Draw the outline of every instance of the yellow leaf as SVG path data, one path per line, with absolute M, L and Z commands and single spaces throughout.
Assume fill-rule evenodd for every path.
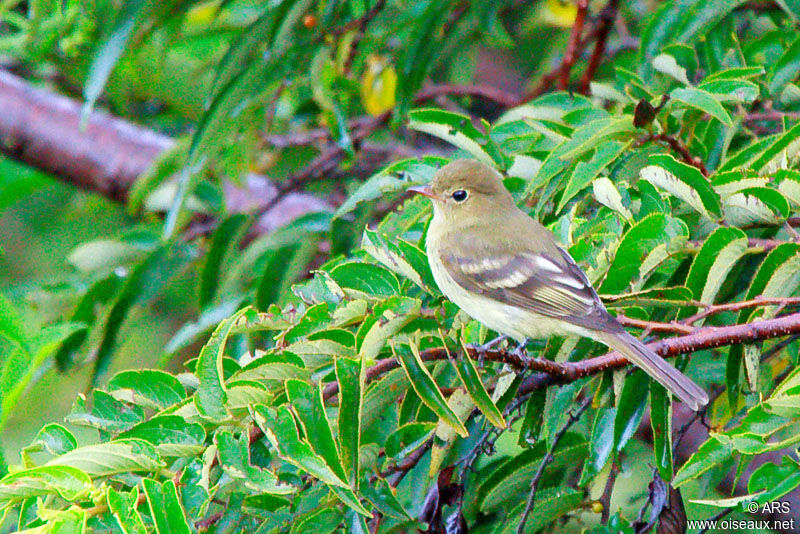
M 544 5 L 542 11 L 542 20 L 549 25 L 564 28 L 572 27 L 574 23 L 577 13 L 577 7 L 575 3 L 569 0 L 547 0 Z
M 371 54 L 367 59 L 365 70 L 362 75 L 360 91 L 362 104 L 367 112 L 373 116 L 378 116 L 391 109 L 395 104 L 395 98 L 397 82 L 397 75 L 393 67 L 386 58 Z
M 212 1 L 200 3 L 189 10 L 186 15 L 186 22 L 191 26 L 206 26 L 212 22 L 216 16 L 220 6 L 220 0 L 212 0 Z

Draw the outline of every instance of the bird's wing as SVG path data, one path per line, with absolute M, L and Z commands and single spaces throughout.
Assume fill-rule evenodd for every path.
M 441 259 L 448 272 L 457 283 L 467 290 L 504 303 L 514 305 L 547 317 L 564 320 L 577 325 L 596 330 L 615 331 L 620 327 L 608 314 L 586 276 L 565 250 L 558 248 L 561 258 L 555 259 L 539 253 L 531 252 L 500 253 L 460 254 L 456 251 L 441 252 Z

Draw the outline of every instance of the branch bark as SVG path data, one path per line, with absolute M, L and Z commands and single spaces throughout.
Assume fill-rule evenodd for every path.
M 93 112 L 84 128 L 80 127 L 80 103 L 64 96 L 36 87 L 6 71 L 0 70 L 0 147 L 0 151 L 11 158 L 51 174 L 78 187 L 97 193 L 119 202 L 125 202 L 131 187 L 138 177 L 145 172 L 162 152 L 173 147 L 175 142 L 171 138 L 102 112 Z M 243 188 L 225 184 L 226 205 L 234 212 L 254 212 L 271 202 L 278 194 L 276 186 L 264 176 L 251 174 L 243 182 Z M 290 193 L 264 214 L 258 225 L 259 231 L 267 232 L 309 212 L 331 209 L 329 205 L 314 196 L 302 193 Z

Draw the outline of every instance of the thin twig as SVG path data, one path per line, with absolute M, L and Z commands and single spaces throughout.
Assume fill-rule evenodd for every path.
M 650 141 L 658 141 L 666 143 L 670 148 L 679 154 L 684 162 L 699 169 L 704 176 L 708 176 L 709 173 L 701 158 L 693 156 L 686 145 L 682 143 L 679 139 L 671 135 L 662 133 L 655 135 L 650 135 L 642 140 L 637 144 L 643 144 Z
M 650 349 L 666 358 L 692 353 L 706 349 L 753 342 L 796 334 L 800 334 L 800 313 L 794 313 L 786 316 L 749 323 L 718 327 L 702 327 L 690 334 L 658 340 L 647 344 Z M 556 362 L 540 358 L 525 358 L 511 351 L 497 350 L 479 351 L 472 347 L 468 347 L 467 352 L 474 360 L 482 355 L 486 360 L 504 363 L 521 370 L 528 369 L 539 373 L 531 376 L 520 387 L 520 394 L 547 386 L 555 381 L 570 382 L 584 377 L 598 374 L 607 370 L 619 368 L 629 364 L 628 360 L 616 351 L 585 360 L 573 362 Z M 395 358 L 384 358 L 366 370 L 366 380 L 369 382 L 400 366 Z M 420 353 L 422 361 L 447 360 L 447 351 L 442 347 L 426 349 Z M 338 382 L 329 382 L 323 389 L 324 400 L 329 400 L 339 393 Z
M 753 299 L 737 302 L 710 305 L 706 305 L 705 310 L 683 320 L 687 324 L 692 324 L 711 315 L 726 311 L 738 311 L 749 308 L 773 305 L 783 307 L 793 305 L 800 305 L 800 297 L 766 297 L 760 296 Z
M 377 0 L 374 6 L 357 20 L 358 23 L 356 27 L 357 31 L 352 40 L 348 54 L 348 55 L 343 65 L 343 70 L 345 74 L 349 73 L 360 43 L 364 37 L 366 29 L 369 24 L 380 12 L 386 6 L 386 0 Z
M 579 420 L 582 415 L 592 402 L 592 396 L 587 396 L 575 412 L 570 412 L 569 418 L 553 437 L 548 452 L 543 458 L 536 472 L 531 480 L 531 484 L 525 508 L 519 525 L 516 530 L 517 534 L 524 534 L 525 525 L 532 510 L 535 502 L 535 498 L 539 482 L 543 474 L 545 467 L 552 462 L 554 458 L 553 453 L 561 438 L 572 425 Z
M 579 92 L 587 95 L 589 91 L 590 83 L 602 61 L 608 36 L 615 20 L 617 15 L 619 0 L 609 0 L 606 5 L 600 13 L 596 28 L 596 37 L 595 46 L 586 69 L 579 83 Z
M 616 478 L 620 471 L 616 456 L 613 456 L 609 473 L 603 492 L 600 497 L 599 500 L 603 508 L 601 512 L 601 523 L 605 525 L 608 523 L 610 515 L 610 503 Z
M 570 71 L 582 49 L 581 45 L 581 37 L 588 7 L 589 0 L 578 0 L 576 17 L 571 31 L 569 40 L 561 64 L 561 69 L 559 75 L 559 89 L 566 90 L 569 86 Z

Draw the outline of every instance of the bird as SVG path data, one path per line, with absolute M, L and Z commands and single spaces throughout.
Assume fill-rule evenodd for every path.
M 586 276 L 567 251 L 559 247 L 550 231 L 518 207 L 503 183 L 501 174 L 490 166 L 473 159 L 457 159 L 439 169 L 428 184 L 411 187 L 409 191 L 426 196 L 433 201 L 433 215 L 428 228 L 425 246 L 433 278 L 443 294 L 468 315 L 490 329 L 516 340 L 523 348 L 530 338 L 544 338 L 556 335 L 576 335 L 593 339 L 622 354 L 692 409 L 698 411 L 708 403 L 708 393 L 629 333 L 607 310 Z

